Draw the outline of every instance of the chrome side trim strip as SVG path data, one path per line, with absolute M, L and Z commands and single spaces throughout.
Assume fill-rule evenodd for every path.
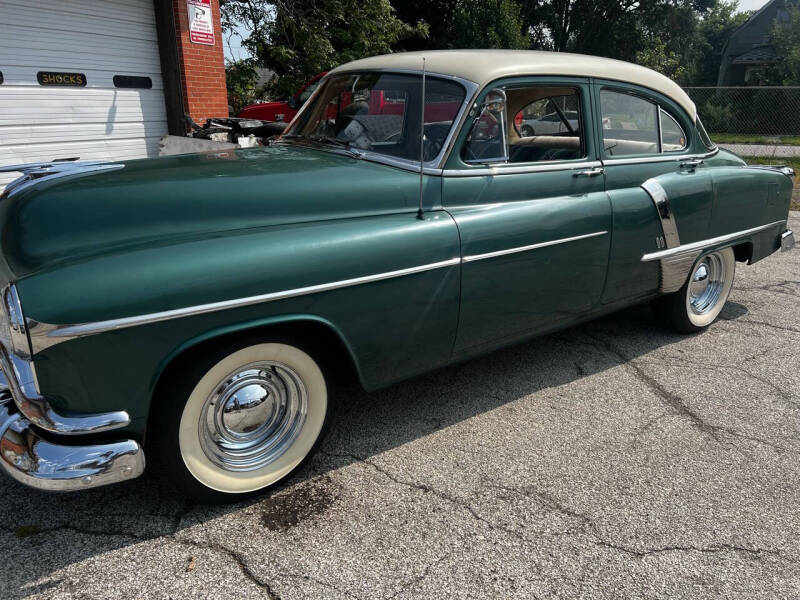
M 607 230 L 598 232 L 543 242 L 535 244 L 480 254 L 474 255 L 464 256 L 462 260 L 465 263 L 492 258 L 536 249 L 551 246 L 575 241 L 609 234 Z
M 492 176 L 527 173 L 561 171 L 580 170 L 585 169 L 602 167 L 601 161 L 582 161 L 580 162 L 531 163 L 516 165 L 510 163 L 494 166 L 470 169 L 446 169 L 441 172 L 442 175 L 448 177 L 467 177 L 491 175 Z
M 456 265 L 462 261 L 458 256 L 451 259 L 409 268 L 333 282 L 276 292 L 153 313 L 103 321 L 79 324 L 56 326 L 39 323 L 30 324 L 30 334 L 35 353 L 61 340 L 57 338 L 73 338 L 173 319 L 280 300 L 390 279 Z
M 603 166 L 609 166 L 648 163 L 673 162 L 678 162 L 695 159 L 706 159 L 714 156 L 719 153 L 719 148 L 716 148 L 708 153 L 700 154 L 692 154 L 672 155 L 662 154 L 650 156 L 625 158 L 617 158 L 603 159 Z
M 667 194 L 663 187 L 654 179 L 649 179 L 640 186 L 648 193 L 654 203 L 661 223 L 664 240 L 667 250 L 681 245 L 676 222 L 671 210 L 669 199 Z
M 644 262 L 663 259 L 678 254 L 686 253 L 725 243 L 732 240 L 759 232 L 772 227 L 785 223 L 787 220 L 780 220 L 768 224 L 704 240 L 664 250 L 646 254 L 642 256 L 641 261 Z

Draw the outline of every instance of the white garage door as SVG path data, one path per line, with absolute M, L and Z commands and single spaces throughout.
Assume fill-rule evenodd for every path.
M 70 157 L 115 160 L 157 156 L 159 138 L 167 133 L 165 106 L 152 0 L 60 0 L 56 3 L 49 0 L 0 0 L 0 70 L 3 80 L 0 86 L 0 166 Z M 58 77 L 55 73 L 77 73 L 85 75 L 86 87 L 40 85 L 39 79 Z M 0 189 L 19 174 L 0 172 Z

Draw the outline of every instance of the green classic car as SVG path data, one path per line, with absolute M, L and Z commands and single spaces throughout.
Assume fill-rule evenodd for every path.
M 316 447 L 332 410 L 331 381 L 351 377 L 368 391 L 484 352 L 651 300 L 657 318 L 681 332 L 698 332 L 713 322 L 728 299 L 737 262 L 754 263 L 795 242 L 786 226 L 794 172 L 784 167 L 753 167 L 711 143 L 688 96 L 671 80 L 640 66 L 597 57 L 525 51 L 449 51 L 378 56 L 343 65 L 328 74 L 279 140 L 264 148 L 113 163 L 59 161 L 7 168 L 24 174 L 6 188 L 0 201 L 2 304 L 0 323 L 0 361 L 5 380 L 0 397 L 0 465 L 12 478 L 42 490 L 74 490 L 135 478 L 144 471 L 146 454 L 185 494 L 206 501 L 232 500 L 267 488 L 293 472 Z M 536 123 L 549 122 L 557 114 L 560 126 L 537 132 Z

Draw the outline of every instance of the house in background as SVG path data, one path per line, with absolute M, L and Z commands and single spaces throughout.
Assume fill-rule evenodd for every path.
M 772 64 L 776 61 L 776 53 L 770 42 L 770 34 L 776 22 L 787 22 L 789 17 L 784 0 L 771 0 L 755 13 L 729 37 L 723 51 L 717 86 L 733 86 L 758 85 L 761 80 L 760 75 Z

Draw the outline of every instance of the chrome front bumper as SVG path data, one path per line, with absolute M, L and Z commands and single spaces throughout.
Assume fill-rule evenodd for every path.
M 782 234 L 781 239 L 781 251 L 787 251 L 791 249 L 795 246 L 795 240 L 794 235 L 792 230 L 787 230 Z
M 6 389 L 0 391 L 0 467 L 14 479 L 33 488 L 52 491 L 68 491 L 100 486 L 135 478 L 144 471 L 145 461 L 143 450 L 137 442 L 130 440 L 94 445 L 62 445 L 43 439 L 27 419 L 13 409 L 14 404 L 10 392 Z

